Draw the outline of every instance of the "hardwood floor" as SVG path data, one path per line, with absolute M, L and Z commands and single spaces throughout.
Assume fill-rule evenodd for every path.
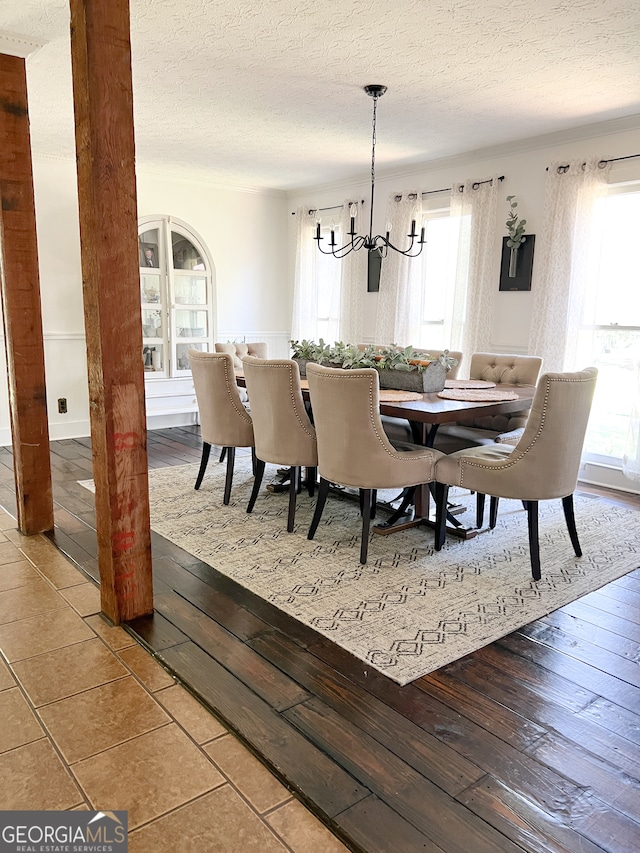
M 640 569 L 475 653 L 403 688 L 171 543 L 153 533 L 155 615 L 131 623 L 129 629 L 260 756 L 352 850 L 370 853 L 495 853 L 501 851 L 584 853 L 630 853 L 640 848 Z M 98 576 L 92 495 L 75 481 L 92 477 L 89 439 L 52 442 L 56 518 L 55 543 L 96 580 Z M 199 462 L 201 443 L 196 426 L 150 432 L 148 442 L 150 468 Z M 0 449 L 0 503 L 14 512 L 13 478 L 10 450 Z M 640 511 L 640 496 L 584 488 Z

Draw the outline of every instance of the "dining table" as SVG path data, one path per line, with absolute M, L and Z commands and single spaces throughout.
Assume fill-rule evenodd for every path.
M 411 426 L 414 442 L 429 447 L 433 446 L 439 425 L 469 421 L 481 417 L 529 411 L 535 391 L 534 385 L 513 385 L 502 383 L 497 386 L 491 382 L 456 380 L 446 381 L 443 392 L 409 393 L 380 389 L 380 414 L 388 416 L 406 419 Z M 410 508 L 403 499 L 387 521 L 372 527 L 374 533 L 385 535 L 422 524 L 432 527 L 435 523 L 429 483 L 416 489 L 410 518 L 405 517 Z M 456 516 L 457 507 L 451 506 L 448 515 L 448 532 L 460 538 L 471 538 L 477 535 L 477 529 L 463 525 Z M 309 388 L 307 379 L 301 376 L 301 387 L 304 399 L 309 401 Z M 243 371 L 237 370 L 236 377 L 239 386 L 246 388 Z M 461 399 L 450 399 L 455 396 Z

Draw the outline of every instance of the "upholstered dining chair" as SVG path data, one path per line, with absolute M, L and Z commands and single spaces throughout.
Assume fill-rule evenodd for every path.
M 532 575 L 535 580 L 541 579 L 538 533 L 538 501 L 561 498 L 569 534 L 576 556 L 582 556 L 574 518 L 573 495 L 577 481 L 583 444 L 597 377 L 597 368 L 589 367 L 579 372 L 543 374 L 538 384 L 526 426 L 518 445 L 496 444 L 477 446 L 439 457 L 435 467 L 437 512 L 436 531 L 436 550 L 444 545 L 448 490 L 450 486 L 460 486 L 492 497 L 491 524 L 495 527 L 498 497 L 511 498 L 523 501 L 527 512 Z
M 268 358 L 268 344 L 265 342 L 216 342 L 214 345 L 215 352 L 222 353 L 227 353 L 232 356 L 233 362 L 234 370 L 242 370 L 242 358 L 249 355 L 264 359 Z M 239 393 L 242 403 L 248 405 L 248 395 L 245 388 L 239 387 Z M 223 463 L 227 449 L 223 448 L 220 455 L 219 461 Z
M 331 482 L 361 490 L 362 525 L 360 563 L 367 562 L 370 521 L 378 489 L 413 487 L 433 481 L 435 461 L 443 454 L 421 446 L 407 446 L 402 450 L 396 448 L 387 438 L 382 425 L 379 409 L 379 374 L 374 368 L 346 370 L 309 363 L 306 369 L 318 446 L 318 464 L 320 483 L 316 508 L 308 535 L 313 540 L 321 519 Z
M 236 381 L 232 357 L 227 353 L 208 353 L 190 349 L 189 358 L 198 406 L 203 444 L 201 463 L 194 488 L 199 489 L 207 467 L 211 446 L 215 444 L 225 449 L 227 459 L 226 476 L 223 502 L 226 506 L 230 500 L 236 447 L 251 447 L 253 452 L 254 440 L 252 419 L 241 401 Z
M 527 419 L 527 414 L 517 413 L 479 417 L 470 421 L 443 425 L 439 428 L 433 446 L 446 453 L 450 453 L 469 447 L 480 445 L 490 445 L 494 443 L 515 445 L 522 436 Z M 472 355 L 468 377 L 473 380 L 482 380 L 494 382 L 498 386 L 502 383 L 517 386 L 536 386 L 542 364 L 542 357 L 530 356 L 479 352 Z
M 266 462 L 290 467 L 289 490 L 289 505 L 287 531 L 292 533 L 294 526 L 297 494 L 300 488 L 301 468 L 307 467 L 309 494 L 313 496 L 318 458 L 317 453 L 316 433 L 305 408 L 301 387 L 299 367 L 295 361 L 288 359 L 261 359 L 248 355 L 242 361 L 246 385 L 250 397 L 255 441 L 255 480 L 246 513 L 251 513 L 255 505 L 263 478 Z

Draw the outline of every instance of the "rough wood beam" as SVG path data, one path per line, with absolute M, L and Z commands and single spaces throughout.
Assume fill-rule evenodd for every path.
M 23 58 L 0 54 L 0 271 L 5 342 L 7 363 L 18 524 L 22 533 L 29 535 L 53 529 L 54 524 L 42 325 L 34 195 L 28 111 L 25 62 Z
M 89 387 L 102 610 L 116 624 L 151 612 L 153 607 L 141 317 L 137 235 L 137 215 L 129 11 L 128 0 L 111 0 L 107 3 L 84 0 L 71 0 L 71 46 L 74 94 L 85 323 L 89 374 Z

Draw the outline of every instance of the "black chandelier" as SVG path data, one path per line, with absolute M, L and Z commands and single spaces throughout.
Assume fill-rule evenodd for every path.
M 423 226 L 419 240 L 417 236 L 415 219 L 411 223 L 411 231 L 408 237 L 410 241 L 408 248 L 402 249 L 390 242 L 388 230 L 385 236 L 380 235 L 372 236 L 375 180 L 376 115 L 378 99 L 386 92 L 387 87 L 383 85 L 368 85 L 364 87 L 365 93 L 373 99 L 372 144 L 371 169 L 371 192 L 369 234 L 364 236 L 355 234 L 355 217 L 351 216 L 350 220 L 349 241 L 342 247 L 337 246 L 335 240 L 335 231 L 331 230 L 329 249 L 325 250 L 321 245 L 322 239 L 320 222 L 317 223 L 316 234 L 313 239 L 317 241 L 318 248 L 323 254 L 332 255 L 337 258 L 341 258 L 352 252 L 363 248 L 371 252 L 376 251 L 382 259 L 387 256 L 389 249 L 409 257 L 414 257 L 420 254 L 425 243 L 425 230 Z

